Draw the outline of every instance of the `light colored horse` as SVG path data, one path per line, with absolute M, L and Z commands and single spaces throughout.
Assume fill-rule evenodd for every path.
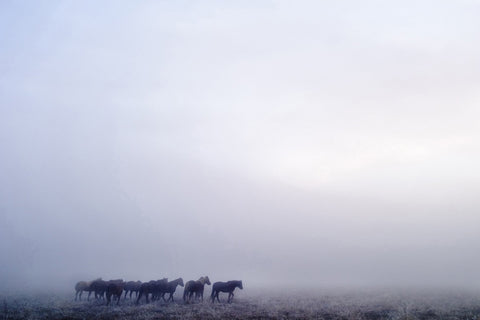
M 81 300 L 81 298 L 83 291 L 88 291 L 89 293 L 87 300 L 89 300 L 90 293 L 94 290 L 91 288 L 91 284 L 95 281 L 101 280 L 101 278 L 99 278 L 91 281 L 80 281 L 76 283 L 75 288 L 76 293 L 75 296 L 75 302 L 77 299 Z

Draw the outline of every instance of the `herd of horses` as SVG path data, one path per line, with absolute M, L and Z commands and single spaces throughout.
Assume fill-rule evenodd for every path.
M 75 300 L 81 300 L 82 292 L 88 292 L 88 301 L 93 291 L 95 299 L 99 300 L 104 299 L 107 305 L 111 304 L 112 297 L 117 299 L 117 306 L 120 302 L 121 297 L 123 293 L 126 300 L 128 293 L 131 300 L 134 292 L 137 306 L 144 296 L 146 303 L 162 299 L 165 302 L 174 301 L 173 296 L 178 286 L 184 287 L 183 298 L 184 302 L 188 303 L 194 300 L 198 300 L 203 301 L 205 285 L 212 285 L 207 275 L 196 280 L 190 280 L 184 284 L 183 279 L 179 278 L 169 282 L 167 278 L 156 280 L 152 280 L 147 282 L 133 281 L 126 282 L 120 279 L 105 281 L 100 278 L 90 281 L 80 281 L 75 286 Z M 235 288 L 243 289 L 242 281 L 236 280 L 224 282 L 215 282 L 212 286 L 212 290 L 210 298 L 212 303 L 216 300 L 220 303 L 219 296 L 220 292 L 228 293 L 227 303 L 232 303 Z M 164 297 L 168 294 L 167 298 Z

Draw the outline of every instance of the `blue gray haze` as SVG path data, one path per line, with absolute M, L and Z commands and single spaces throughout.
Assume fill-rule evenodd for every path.
M 211 281 L 242 279 L 246 288 L 255 286 L 342 287 L 375 286 L 480 287 L 480 168 L 480 0 L 441 1 L 280 1 L 0 1 L 0 281 L 2 289 L 33 290 L 49 287 L 72 289 L 75 281 L 95 278 L 137 280 L 182 277 L 186 280 L 209 274 Z

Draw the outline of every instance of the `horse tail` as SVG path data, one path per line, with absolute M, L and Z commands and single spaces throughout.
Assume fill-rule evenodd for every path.
M 211 296 L 210 295 L 212 303 L 214 302 L 215 292 L 215 287 L 213 286 L 212 285 Z
M 189 287 L 188 282 L 185 286 L 183 294 L 183 300 L 186 301 L 187 294 L 189 290 Z

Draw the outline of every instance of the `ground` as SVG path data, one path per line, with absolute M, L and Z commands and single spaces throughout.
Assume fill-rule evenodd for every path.
M 1 302 L 0 319 L 323 319 L 327 320 L 342 319 L 370 319 L 374 320 L 387 319 L 417 319 L 421 320 L 432 319 L 459 319 L 480 320 L 480 293 L 460 291 L 428 291 L 348 290 L 339 291 L 275 290 L 244 290 L 237 293 L 232 304 L 225 303 L 226 295 L 222 296 L 223 302 L 213 304 L 208 301 L 185 304 L 180 300 L 180 293 L 177 294 L 175 303 L 156 302 L 137 306 L 131 301 L 122 299 L 119 306 L 105 306 L 103 301 L 90 300 L 74 301 L 74 294 L 0 294 Z

